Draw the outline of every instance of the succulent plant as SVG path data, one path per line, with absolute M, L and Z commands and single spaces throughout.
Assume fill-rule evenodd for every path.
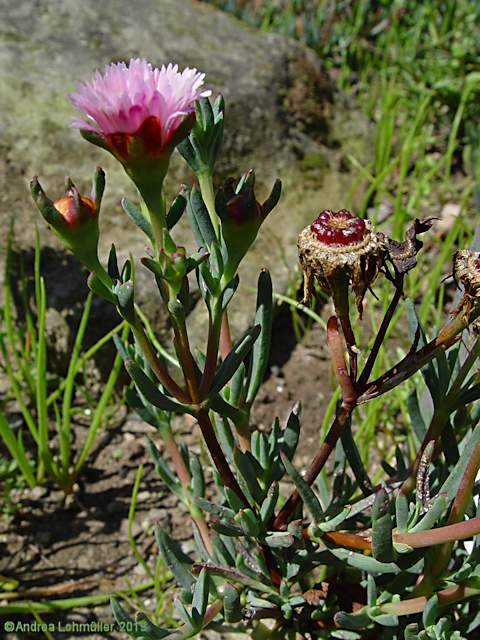
M 114 598 L 112 605 L 115 618 L 133 638 L 179 640 L 192 637 L 206 629 L 219 631 L 238 630 L 260 639 L 334 638 L 437 639 L 473 637 L 479 630 L 480 552 L 477 544 L 468 549 L 463 542 L 480 534 L 480 519 L 473 499 L 480 462 L 480 385 L 475 367 L 480 348 L 478 339 L 467 334 L 480 313 L 477 282 L 478 254 L 462 251 L 455 256 L 455 278 L 465 289 L 457 306 L 442 328 L 429 340 L 410 302 L 406 306 L 411 345 L 407 355 L 375 379 L 370 378 L 381 347 L 388 349 L 387 331 L 402 297 L 405 274 L 415 268 L 421 242 L 417 237 L 428 230 L 433 221 L 412 221 L 401 243 L 375 230 L 370 222 L 347 212 L 325 210 L 299 234 L 298 247 L 309 295 L 313 277 L 332 296 L 335 312 L 327 322 L 326 341 L 340 393 L 329 431 L 303 476 L 293 463 L 301 428 L 301 408 L 295 405 L 282 425 L 277 417 L 267 432 L 251 428 L 251 411 L 268 365 L 273 315 L 272 282 L 266 270 L 259 274 L 256 313 L 250 327 L 237 342 L 231 342 L 227 314 L 239 282 L 236 270 L 256 236 L 263 218 L 277 204 L 280 194 L 279 181 L 263 206 L 254 197 L 252 171 L 214 196 L 212 173 L 223 136 L 223 99 L 212 105 L 206 97 L 186 109 L 187 116 L 196 113 L 197 121 L 180 147 L 200 185 L 180 194 L 167 213 L 161 185 L 145 176 L 135 176 L 136 183 L 150 185 L 146 207 L 156 204 L 149 217 L 126 200 L 123 208 L 152 243 L 151 255 L 141 260 L 155 279 L 160 298 L 170 318 L 176 356 L 163 357 L 143 323 L 135 302 L 134 270 L 130 260 L 120 269 L 113 248 L 106 269 L 95 263 L 89 282 L 92 289 L 115 305 L 132 330 L 134 343 L 116 343 L 133 382 L 124 395 L 132 408 L 157 430 L 160 449 L 152 438 L 147 445 L 159 475 L 192 520 L 195 553 L 187 554 L 164 530 L 155 532 L 158 546 L 179 587 L 174 605 L 181 625 L 171 630 L 156 625 L 142 612 L 133 619 Z M 424 420 L 415 388 L 408 405 L 410 423 L 406 424 L 419 448 L 411 460 L 397 451 L 396 463 L 384 462 L 385 477 L 375 485 L 359 454 L 354 435 L 359 406 L 395 388 L 421 370 L 432 411 L 429 425 Z M 364 296 L 382 272 L 391 284 L 391 297 L 360 372 L 350 307 L 353 298 L 360 313 Z M 205 353 L 195 353 L 190 344 L 187 313 L 189 274 L 194 274 L 209 318 Z M 205 460 L 179 442 L 170 422 L 173 414 L 192 416 L 208 453 L 210 485 L 205 474 Z M 198 250 L 191 256 L 174 241 L 174 226 L 185 209 Z M 331 472 L 320 475 L 330 457 L 334 460 Z

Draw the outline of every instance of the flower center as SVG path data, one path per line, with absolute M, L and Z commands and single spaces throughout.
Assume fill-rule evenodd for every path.
M 364 220 L 354 216 L 347 210 L 334 211 L 324 210 L 319 215 L 310 228 L 320 242 L 326 244 L 347 245 L 356 243 L 363 239 L 366 230 L 366 226 Z

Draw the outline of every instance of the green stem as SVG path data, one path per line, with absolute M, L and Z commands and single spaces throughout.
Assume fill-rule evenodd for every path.
M 51 453 L 49 449 L 48 430 L 47 397 L 46 376 L 47 372 L 46 363 L 46 344 L 45 333 L 46 301 L 45 284 L 42 277 L 40 280 L 40 289 L 38 315 L 38 344 L 36 364 L 36 404 L 38 427 L 38 455 L 37 480 L 42 483 L 43 477 L 43 464 L 51 477 L 56 480 L 58 479 L 58 470 Z
M 88 429 L 84 444 L 76 462 L 72 476 L 70 479 L 70 486 L 79 473 L 92 447 L 98 429 L 104 416 L 106 408 L 114 390 L 123 362 L 120 354 L 117 354 L 114 360 L 113 366 L 106 383 L 91 421 Z M 125 326 L 122 333 L 122 341 L 127 339 L 130 328 L 129 326 Z
M 385 604 L 380 606 L 382 613 L 395 615 L 399 616 L 420 613 L 424 610 L 428 599 L 424 596 L 413 598 L 398 602 Z M 442 590 L 436 593 L 440 607 L 454 604 L 463 600 L 480 594 L 480 589 L 470 587 L 463 584 L 459 584 Z
M 30 432 L 36 443 L 39 447 L 39 436 L 37 427 L 25 401 L 22 394 L 22 389 L 15 375 L 10 358 L 2 337 L 0 334 L 0 351 L 3 357 L 3 362 L 5 369 L 13 394 L 22 414 L 24 420 L 28 427 Z
M 198 175 L 198 180 L 202 197 L 208 211 L 217 239 L 219 236 L 219 221 L 215 206 L 215 196 L 212 175 L 209 173 L 202 173 Z
M 139 551 L 134 538 L 132 530 L 135 513 L 136 502 L 143 471 L 143 464 L 140 464 L 138 468 L 132 492 L 129 509 L 128 518 L 128 524 L 127 533 L 130 546 L 135 557 L 139 563 L 144 569 L 146 574 L 150 579 L 154 579 L 153 575 L 145 560 Z
M 66 382 L 62 405 L 62 416 L 61 425 L 59 424 L 60 455 L 62 467 L 61 474 L 64 480 L 68 477 L 70 461 L 71 412 L 74 393 L 75 378 L 78 370 L 77 365 L 83 340 L 87 326 L 91 308 L 93 294 L 91 291 L 87 297 L 75 340 L 66 378 Z
M 112 593 L 99 594 L 69 598 L 42 600 L 44 601 L 32 601 L 18 602 L 0 606 L 0 615 L 31 613 L 33 609 L 36 613 L 47 613 L 53 611 L 66 610 L 89 606 L 106 602 L 111 598 Z M 152 588 L 155 583 L 151 580 L 139 584 L 125 589 L 114 591 L 115 595 L 120 595 L 140 592 Z
M 166 227 L 166 207 L 165 200 L 162 193 L 162 195 L 158 202 L 154 207 L 151 203 L 147 205 L 156 247 L 157 255 L 159 255 L 163 249 L 163 231 Z
M 110 341 L 113 336 L 125 327 L 125 321 L 123 320 L 119 324 L 101 338 L 80 357 L 79 358 L 77 363 L 76 372 L 78 372 L 84 364 L 94 356 L 100 348 Z M 67 383 L 67 379 L 63 379 L 57 389 L 48 396 L 47 402 L 47 406 L 50 406 L 61 394 Z

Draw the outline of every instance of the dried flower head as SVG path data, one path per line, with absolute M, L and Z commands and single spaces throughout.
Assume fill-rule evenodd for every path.
M 146 59 L 131 59 L 127 66 L 124 62 L 107 65 L 103 75 L 97 71 L 92 81 L 77 84 L 77 91 L 70 94 L 69 98 L 75 108 L 84 115 L 84 119 L 74 118 L 71 125 L 85 132 L 91 132 L 102 140 L 105 146 L 123 158 L 136 152 L 131 143 L 131 137 L 140 139 L 144 147 L 153 155 L 159 155 L 187 116 L 193 113 L 195 100 L 210 95 L 210 91 L 202 90 L 205 75 L 192 68 L 187 68 L 179 73 L 177 65 L 170 64 L 166 67 L 154 68 Z
M 471 324 L 471 313 L 474 306 L 480 304 L 480 252 L 468 250 L 459 250 L 454 254 L 453 261 L 453 277 L 457 283 L 463 286 L 464 292 L 459 303 L 452 313 L 453 317 L 462 312 L 465 325 Z M 480 333 L 479 321 L 477 320 L 470 325 L 475 333 Z
M 468 297 L 474 300 L 480 301 L 480 253 L 468 250 L 459 250 L 454 254 L 453 261 L 453 273 L 454 279 L 464 287 L 465 293 Z
M 336 307 L 346 304 L 347 287 L 350 283 L 354 291 L 357 308 L 361 315 L 363 298 L 367 290 L 374 282 L 378 274 L 385 255 L 385 247 L 379 236 L 375 232 L 370 221 L 356 217 L 347 210 L 334 211 L 326 210 L 321 212 L 315 221 L 301 232 L 298 241 L 299 257 L 304 273 L 305 300 L 309 300 L 314 276 L 322 288 L 332 295 Z

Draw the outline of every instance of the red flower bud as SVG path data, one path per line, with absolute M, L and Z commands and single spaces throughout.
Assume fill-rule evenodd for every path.
M 55 200 L 53 204 L 57 211 L 61 214 L 63 218 L 70 227 L 79 226 L 83 223 L 87 223 L 98 216 L 94 201 L 90 197 L 81 195 L 77 193 L 76 195 L 67 195 Z
M 36 177 L 31 182 L 31 188 L 32 196 L 40 212 L 46 221 L 72 252 L 92 271 L 97 271 L 99 267 L 97 250 L 99 235 L 98 220 L 101 201 L 105 185 L 105 174 L 99 167 L 94 175 L 92 192 L 90 196 L 80 194 L 77 188 L 70 179 L 67 179 L 67 189 L 65 195 L 53 201 L 47 197 Z

